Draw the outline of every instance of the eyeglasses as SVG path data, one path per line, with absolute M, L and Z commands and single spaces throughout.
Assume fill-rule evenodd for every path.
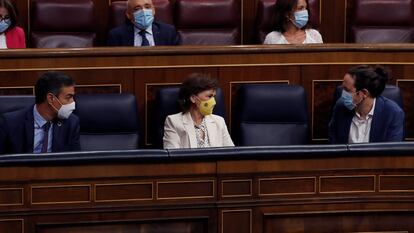
M 10 20 L 10 16 L 3 16 L 5 17 L 0 16 L 0 22 L 3 21 Z

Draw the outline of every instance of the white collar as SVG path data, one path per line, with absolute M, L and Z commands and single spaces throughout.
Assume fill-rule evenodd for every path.
M 367 115 L 366 119 L 367 118 L 372 118 L 374 114 L 376 102 L 376 98 L 374 98 L 373 103 L 371 109 Z M 355 111 L 356 116 L 361 119 L 361 115 L 357 112 Z

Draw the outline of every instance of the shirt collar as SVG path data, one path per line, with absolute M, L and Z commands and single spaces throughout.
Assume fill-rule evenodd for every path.
M 48 122 L 40 115 L 40 114 L 37 109 L 36 105 L 34 105 L 33 110 L 33 114 L 35 123 L 39 126 L 37 127 L 44 127 L 42 126 Z
M 145 29 L 146 33 L 150 34 L 151 35 L 153 34 L 152 29 L 152 25 L 149 26 L 149 27 Z M 140 29 L 135 26 L 134 27 L 134 32 L 136 36 L 141 30 L 142 29 Z
M 373 117 L 376 103 L 376 98 L 374 98 L 372 107 L 368 114 L 367 115 L 366 119 L 367 118 L 371 118 Z M 356 114 L 357 118 L 361 119 L 361 115 L 357 112 L 355 110 L 355 116 Z
M 374 114 L 375 106 L 376 102 L 376 98 L 374 98 L 372 107 L 369 113 L 368 112 L 368 116 L 372 117 Z
M 204 116 L 202 122 L 198 125 L 195 124 L 195 122 L 193 122 L 194 124 L 194 126 L 196 129 L 201 128 L 202 129 L 206 127 L 205 124 L 205 118 Z

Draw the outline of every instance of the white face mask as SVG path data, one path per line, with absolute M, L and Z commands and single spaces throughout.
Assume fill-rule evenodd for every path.
M 75 101 L 69 104 L 63 105 L 57 97 L 56 98 L 61 105 L 61 107 L 60 109 L 56 109 L 53 105 L 51 105 L 57 112 L 59 120 L 60 119 L 68 119 L 71 114 L 75 109 Z
M 58 118 L 63 119 L 68 119 L 71 114 L 75 109 L 75 101 L 73 101 L 73 102 L 69 104 L 63 105 L 61 107 L 58 111 Z

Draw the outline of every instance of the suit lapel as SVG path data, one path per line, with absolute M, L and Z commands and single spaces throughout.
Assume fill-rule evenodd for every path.
M 58 119 L 53 121 L 53 130 L 52 147 L 52 152 L 60 151 L 62 149 L 57 149 L 61 147 L 59 144 L 61 142 L 58 139 L 62 138 L 61 134 L 62 126 L 62 121 Z
M 34 141 L 34 123 L 33 108 L 31 108 L 27 111 L 26 115 L 25 124 L 25 139 L 26 141 L 24 150 L 27 152 L 33 153 Z
M 383 127 L 383 118 L 381 117 L 384 107 L 384 102 L 382 98 L 381 97 L 377 97 L 376 100 L 373 118 L 372 119 L 370 131 L 370 137 L 369 142 L 376 142 L 380 141 L 380 139 L 381 131 L 385 130 Z
M 152 30 L 153 34 L 154 42 L 155 45 L 159 45 L 161 44 L 160 42 L 160 38 L 159 36 L 160 32 L 158 27 L 157 24 L 153 23 L 152 26 Z
M 189 111 L 188 113 L 183 114 L 183 124 L 188 136 L 188 139 L 190 144 L 190 148 L 197 148 L 197 142 L 196 135 L 194 127 L 194 124 Z
M 217 136 L 217 127 L 216 123 L 211 115 L 207 115 L 209 116 L 205 116 L 205 119 L 208 136 L 210 144 L 210 146 L 215 147 L 220 146 L 217 141 L 219 136 L 218 134 Z

